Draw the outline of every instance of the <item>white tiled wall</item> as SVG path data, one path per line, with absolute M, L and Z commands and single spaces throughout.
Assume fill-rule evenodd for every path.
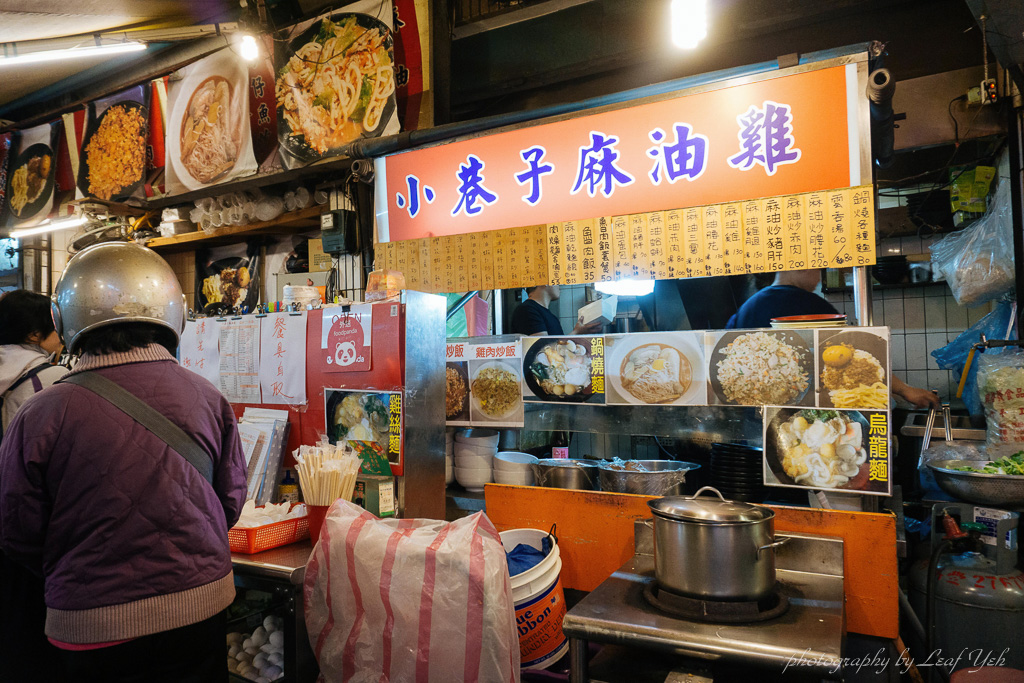
M 890 326 L 892 333 L 892 368 L 895 374 L 911 386 L 938 389 L 943 400 L 949 400 L 955 393 L 959 377 L 949 371 L 939 369 L 930 352 L 944 346 L 991 311 L 991 303 L 972 308 L 958 305 L 945 282 L 921 286 L 873 290 L 873 308 L 874 324 Z M 912 254 L 927 253 L 931 239 L 914 238 L 887 238 L 879 243 L 879 255 Z M 854 312 L 851 293 L 825 295 L 840 312 L 845 312 L 852 321 Z

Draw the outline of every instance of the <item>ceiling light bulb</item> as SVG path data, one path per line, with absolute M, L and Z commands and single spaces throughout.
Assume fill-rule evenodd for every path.
M 241 35 L 240 50 L 240 55 L 244 60 L 252 62 L 258 59 L 260 53 L 258 44 L 253 36 L 248 34 Z
M 671 0 L 671 34 L 673 44 L 682 49 L 694 49 L 707 34 L 707 9 L 706 0 Z

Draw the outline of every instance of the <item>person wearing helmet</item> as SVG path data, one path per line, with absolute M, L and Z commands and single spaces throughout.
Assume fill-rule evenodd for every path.
M 78 362 L 64 379 L 25 401 L 0 443 L 0 548 L 44 579 L 46 611 L 45 634 L 59 650 L 63 672 L 70 680 L 202 682 L 227 679 L 224 611 L 235 595 L 227 531 L 237 520 L 245 497 L 245 466 L 232 407 L 213 384 L 177 364 L 174 355 L 185 321 L 185 299 L 172 269 L 153 251 L 132 243 L 105 243 L 85 249 L 70 261 L 55 290 L 53 313 L 56 330 Z

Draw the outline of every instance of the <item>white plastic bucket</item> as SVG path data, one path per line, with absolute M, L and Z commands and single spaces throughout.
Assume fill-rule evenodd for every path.
M 562 624 L 566 611 L 563 589 L 560 580 L 561 561 L 557 543 L 553 543 L 551 552 L 536 566 L 511 578 L 511 583 L 516 615 L 516 623 L 520 641 L 521 669 L 546 669 L 561 658 L 568 649 L 568 642 L 562 630 Z M 541 551 L 543 539 L 548 536 L 548 532 L 534 529 L 515 529 L 499 533 L 507 553 L 523 542 Z

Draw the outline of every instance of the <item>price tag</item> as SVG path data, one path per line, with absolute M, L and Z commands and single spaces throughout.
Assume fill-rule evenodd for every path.
M 668 245 L 665 216 L 667 212 L 661 211 L 647 213 L 648 227 L 649 256 L 651 263 L 651 275 L 656 279 L 666 279 L 670 278 L 668 262 Z
M 631 275 L 634 279 L 649 279 L 651 275 L 651 260 L 649 250 L 649 233 L 648 214 L 632 214 L 630 220 L 631 254 L 632 254 Z
M 784 260 L 786 270 L 800 270 L 809 268 L 809 261 L 808 257 L 809 249 L 808 228 L 806 218 L 806 199 L 804 195 L 793 195 L 783 198 L 783 238 Z
M 700 207 L 690 207 L 683 211 L 684 248 L 685 262 L 685 276 L 690 278 L 697 277 L 702 277 L 707 274 L 704 260 L 705 246 L 702 211 Z
M 580 258 L 581 239 L 579 222 L 575 221 L 568 221 L 562 224 L 561 247 L 561 270 L 564 284 L 574 285 L 582 283 L 582 272 Z
M 562 244 L 562 224 L 558 223 L 548 224 L 545 229 L 546 233 L 547 271 L 548 276 L 547 281 L 550 284 L 564 284 L 563 270 L 565 262 L 564 254 Z
M 685 276 L 685 242 L 683 230 L 683 212 L 679 210 L 664 211 L 665 221 L 666 276 L 669 279 L 677 279 Z
M 597 220 L 593 219 L 579 221 L 580 243 L 580 273 L 581 281 L 585 283 L 598 281 L 598 260 L 599 256 L 598 231 L 596 226 Z
M 872 186 L 862 186 L 854 189 L 851 193 L 852 223 L 853 232 L 852 245 L 854 260 L 854 265 L 861 266 L 873 265 L 876 261 L 876 241 L 874 211 L 874 194 Z
M 770 198 L 761 201 L 761 211 L 765 228 L 765 252 L 766 272 L 777 272 L 784 269 L 783 216 L 781 200 L 777 198 Z
M 824 192 L 812 192 L 805 195 L 806 216 L 808 236 L 809 267 L 814 269 L 827 268 L 829 263 L 826 247 L 826 220 L 827 212 Z
M 829 191 L 825 193 L 826 209 L 826 255 L 829 267 L 836 268 L 850 267 L 853 263 L 851 239 L 852 225 L 850 189 Z
M 744 258 L 742 207 L 742 203 L 730 203 L 722 206 L 721 213 L 723 240 L 723 259 L 725 274 L 730 275 L 745 273 Z
M 765 233 L 762 212 L 762 203 L 758 200 L 743 202 L 744 247 L 745 272 L 750 273 L 757 273 L 766 271 L 765 242 Z
M 705 274 L 709 276 L 721 276 L 725 274 L 724 250 L 724 239 L 721 218 L 721 207 L 717 205 L 704 206 L 702 211 L 704 226 L 704 258 Z

